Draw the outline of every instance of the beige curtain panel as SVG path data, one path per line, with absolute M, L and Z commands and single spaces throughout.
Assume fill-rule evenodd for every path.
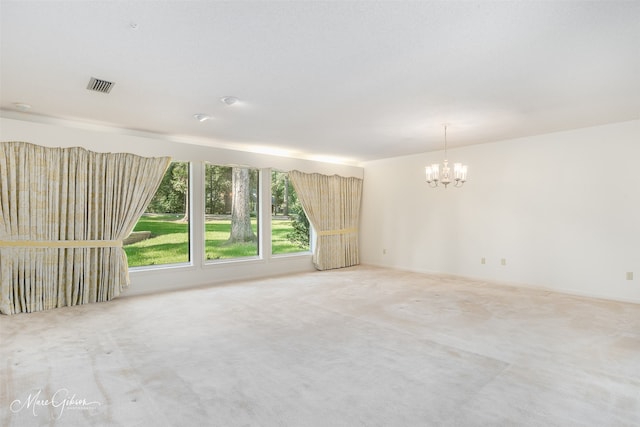
M 309 174 L 298 171 L 290 171 L 289 176 L 301 204 L 311 224 L 316 232 L 317 239 L 313 254 L 313 263 L 318 270 L 341 268 L 359 264 L 358 229 L 363 183 L 361 179 L 350 177 L 330 176 L 318 174 Z
M 22 142 L 0 142 L 0 313 L 7 314 L 38 311 L 52 308 L 110 300 L 120 294 L 129 284 L 127 259 L 121 241 L 128 236 L 153 197 L 170 162 L 171 158 L 147 158 L 125 153 L 95 153 L 82 148 L 49 148 Z

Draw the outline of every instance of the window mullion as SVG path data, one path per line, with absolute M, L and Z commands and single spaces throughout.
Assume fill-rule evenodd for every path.
M 204 167 L 204 162 L 191 162 L 190 185 L 190 189 L 189 193 L 190 197 L 190 243 L 191 259 L 192 265 L 198 266 L 202 266 L 204 262 L 204 220 L 205 220 L 203 199 L 204 189 L 204 175 L 203 171 Z
M 271 168 L 264 168 L 260 169 L 259 188 L 259 201 L 260 205 L 259 214 L 259 242 L 260 246 L 259 251 L 261 258 L 267 260 L 271 258 L 272 252 L 272 242 L 271 205 L 272 201 L 271 186 Z

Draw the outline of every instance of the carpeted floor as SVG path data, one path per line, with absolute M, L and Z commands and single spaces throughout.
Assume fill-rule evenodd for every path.
M 640 305 L 610 302 L 518 288 L 361 266 L 347 269 L 276 278 L 150 296 L 123 298 L 107 303 L 52 310 L 47 312 L 0 317 L 0 426 L 225 426 L 640 426 Z

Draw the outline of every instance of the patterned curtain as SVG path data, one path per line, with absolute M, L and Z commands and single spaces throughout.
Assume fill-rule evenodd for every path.
M 316 232 L 317 238 L 313 256 L 313 263 L 318 270 L 325 270 L 346 267 L 359 264 L 358 229 L 362 191 L 362 180 L 354 177 L 347 178 L 334 175 L 308 174 L 298 171 L 290 171 L 289 176 L 301 204 L 309 220 Z
M 0 142 L 0 313 L 7 314 L 38 311 L 58 307 L 104 301 L 117 297 L 129 284 L 127 258 L 122 246 L 122 240 L 128 236 L 154 195 L 171 158 L 147 158 L 125 153 L 98 153 L 79 148 L 49 148 L 22 142 Z

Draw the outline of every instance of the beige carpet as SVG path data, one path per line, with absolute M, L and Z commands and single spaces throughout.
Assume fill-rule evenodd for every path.
M 11 426 L 413 426 L 640 426 L 640 306 L 369 267 L 359 267 L 141 297 L 123 298 L 111 302 L 31 314 L 0 317 L 0 426 Z

